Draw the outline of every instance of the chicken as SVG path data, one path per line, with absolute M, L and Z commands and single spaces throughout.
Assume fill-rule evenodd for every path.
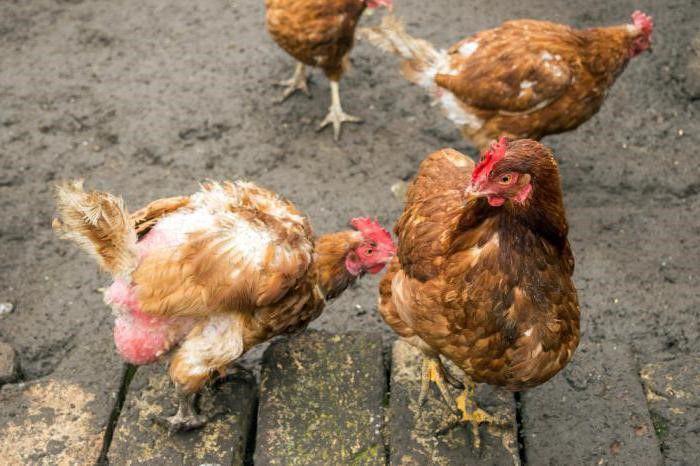
M 347 66 L 348 56 L 354 42 L 355 29 L 360 17 L 366 8 L 374 9 L 380 6 L 392 7 L 392 0 L 265 0 L 267 29 L 277 44 L 298 61 L 293 77 L 278 84 L 285 86 L 282 101 L 298 89 L 308 95 L 307 80 L 305 66 L 320 67 L 330 81 L 331 103 L 328 114 L 319 126 L 319 130 L 332 123 L 335 141 L 339 139 L 342 122 L 362 122 L 359 118 L 346 114 L 342 109 L 339 92 L 339 81 Z
M 54 219 L 53 228 L 63 237 L 74 241 L 94 256 L 101 267 L 113 276 L 115 282 L 105 291 L 105 301 L 115 313 L 114 339 L 118 352 L 129 363 L 140 365 L 152 363 L 171 353 L 169 374 L 176 387 L 179 404 L 177 414 L 165 420 L 172 430 L 184 430 L 202 426 L 207 418 L 195 412 L 195 395 L 214 373 L 223 373 L 226 367 L 252 347 L 274 336 L 303 329 L 321 313 L 326 301 L 337 296 L 363 274 L 380 272 L 396 251 L 390 234 L 370 218 L 356 218 L 351 221 L 353 229 L 314 238 L 307 220 L 290 202 L 269 191 L 247 182 L 205 183 L 200 191 L 190 196 L 161 199 L 130 215 L 121 199 L 107 193 L 83 191 L 82 182 L 70 182 L 57 187 L 56 197 L 59 219 Z
M 510 141 L 503 138 L 485 153 L 478 165 L 452 148 L 437 151 L 422 162 L 416 177 L 408 189 L 405 209 L 394 229 L 398 237 L 398 252 L 380 283 L 379 311 L 388 325 L 401 337 L 424 352 L 423 377 L 419 404 L 423 405 L 430 379 L 436 382 L 444 398 L 461 417 L 460 422 L 471 423 L 475 447 L 480 446 L 478 424 L 483 422 L 502 423 L 501 419 L 478 408 L 473 397 L 475 383 L 485 383 L 517 391 L 543 384 L 570 362 L 579 341 L 579 307 L 572 277 L 574 261 L 567 237 L 567 225 L 557 164 L 549 149 L 532 140 Z M 444 383 L 452 381 L 440 362 L 441 355 L 463 369 L 465 392 L 457 399 L 456 408 Z
M 546 135 L 572 130 L 591 118 L 600 108 L 608 91 L 631 58 L 650 48 L 653 25 L 651 17 L 637 11 L 632 14 L 632 24 L 609 27 L 577 30 L 567 26 L 544 21 L 528 20 L 509 21 L 496 28 L 480 32 L 457 43 L 447 50 L 438 50 L 426 41 L 410 37 L 396 18 L 387 15 L 379 28 L 361 29 L 360 34 L 381 48 L 403 57 L 402 72 L 406 79 L 430 91 L 449 119 L 460 128 L 464 137 L 481 150 L 487 148 L 489 141 L 501 137 L 540 139 Z

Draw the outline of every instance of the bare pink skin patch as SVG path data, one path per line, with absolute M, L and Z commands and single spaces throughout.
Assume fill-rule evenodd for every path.
M 186 336 L 196 322 L 193 318 L 152 316 L 142 312 L 137 296 L 135 286 L 123 279 L 116 279 L 110 287 L 105 291 L 105 302 L 113 307 L 117 315 L 113 332 L 115 344 L 118 352 L 127 362 L 138 365 L 150 364 L 158 359 Z M 152 250 L 169 243 L 167 235 L 157 230 L 152 230 L 137 243 L 139 257 L 143 258 Z
M 532 191 L 532 185 L 533 184 L 529 183 L 523 187 L 513 199 L 522 204 L 528 199 Z

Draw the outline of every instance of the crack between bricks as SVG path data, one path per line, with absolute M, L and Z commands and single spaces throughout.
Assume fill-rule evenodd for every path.
M 514 393 L 516 416 L 517 442 L 518 454 L 521 465 L 527 465 L 527 459 L 525 445 L 525 437 L 523 421 L 523 415 L 522 410 L 524 401 L 521 392 L 516 392 Z
M 248 433 L 245 446 L 243 462 L 244 466 L 254 466 L 254 456 L 256 447 L 258 418 L 259 412 L 260 399 L 259 395 L 260 393 L 259 386 L 256 382 L 255 389 L 256 391 L 254 399 L 254 406 L 252 410 L 251 418 L 248 429 Z
M 106 429 L 104 435 L 100 454 L 96 462 L 96 466 L 102 466 L 110 464 L 107 457 L 117 423 L 121 413 L 130 384 L 138 367 L 131 364 L 124 363 L 120 379 L 120 385 L 114 405 L 110 414 Z

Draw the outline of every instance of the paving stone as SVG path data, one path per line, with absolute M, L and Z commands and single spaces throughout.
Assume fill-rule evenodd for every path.
M 480 452 L 473 449 L 471 428 L 459 425 L 441 436 L 435 433 L 451 419 L 451 413 L 433 383 L 421 415 L 418 408 L 422 356 L 420 351 L 399 339 L 394 344 L 392 353 L 391 388 L 388 417 L 388 434 L 390 441 L 390 465 L 474 465 L 478 464 L 501 465 L 520 464 L 517 448 L 517 430 L 514 398 L 512 393 L 482 384 L 477 386 L 477 405 L 490 413 L 503 416 L 511 421 L 511 428 L 501 428 L 484 425 L 480 427 L 481 445 Z M 447 363 L 449 370 L 456 375 L 461 373 L 453 364 Z M 453 390 L 454 397 L 459 394 L 459 390 Z
M 642 387 L 633 357 L 628 347 L 613 342 L 595 343 L 586 342 L 581 344 L 573 360 L 562 372 L 546 383 L 523 394 L 522 411 L 522 432 L 527 463 L 560 465 L 575 464 L 658 465 L 663 463 L 647 407 Z
M 667 465 L 700 465 L 700 355 L 687 355 L 668 361 L 647 365 L 642 369 L 641 374 L 654 427 Z
M 108 424 L 118 389 L 121 363 L 112 349 L 111 333 L 85 334 L 75 349 L 50 375 L 26 383 L 6 384 L 0 390 L 0 464 L 17 465 L 93 465 L 98 459 L 101 451 L 105 429 Z
M 9 345 L 3 342 L 0 342 L 0 386 L 7 383 L 11 383 L 16 381 L 19 375 L 19 366 L 16 354 L 13 348 Z
M 108 456 L 111 465 L 200 465 L 205 464 L 244 465 L 246 448 L 254 417 L 256 391 L 254 377 L 246 371 L 237 371 L 215 382 L 201 393 L 199 402 L 200 412 L 214 417 L 202 428 L 186 432 L 171 434 L 157 420 L 174 414 L 176 410 L 174 389 L 164 365 L 158 364 L 139 368 L 132 381 L 114 433 Z
M 359 334 L 334 335 L 322 332 L 306 332 L 295 337 L 274 342 L 264 354 L 260 389 L 260 403 L 255 455 L 255 465 L 333 465 L 338 464 L 385 465 L 385 450 L 381 433 L 383 421 L 383 403 L 386 392 L 386 375 L 383 361 L 381 337 L 377 335 Z

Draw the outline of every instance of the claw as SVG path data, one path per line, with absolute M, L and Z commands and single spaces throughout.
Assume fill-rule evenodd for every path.
M 302 63 L 297 63 L 293 76 L 289 79 L 275 83 L 275 86 L 284 87 L 285 89 L 281 98 L 277 100 L 277 103 L 282 103 L 290 96 L 296 92 L 299 91 L 303 92 L 307 97 L 311 97 L 308 87 L 307 81 L 308 79 L 305 70 L 305 65 Z
M 205 425 L 209 420 L 207 416 L 196 414 L 195 407 L 195 400 L 196 394 L 187 394 L 183 393 L 178 390 L 178 408 L 176 413 L 172 416 L 163 418 L 159 417 L 155 418 L 156 422 L 166 428 L 171 433 L 186 431 L 196 429 Z
M 475 399 L 475 386 L 473 382 L 465 380 L 465 390 L 456 398 L 456 405 L 458 412 L 454 419 L 450 421 L 436 432 L 436 435 L 444 435 L 456 426 L 468 424 L 471 428 L 473 445 L 475 450 L 479 450 L 481 446 L 481 438 L 479 430 L 479 426 L 484 422 L 493 426 L 503 427 L 510 426 L 510 421 L 502 416 L 490 414 L 477 406 Z
M 340 136 L 341 126 L 343 122 L 356 123 L 361 123 L 362 119 L 345 113 L 342 108 L 340 102 L 339 90 L 338 83 L 334 81 L 331 81 L 331 92 L 332 102 L 327 115 L 318 127 L 318 132 L 330 124 L 333 124 L 334 138 L 337 142 Z
M 168 430 L 170 434 L 197 429 L 204 426 L 209 420 L 207 416 L 203 415 L 196 415 L 184 416 L 178 411 L 175 415 L 163 418 L 156 418 L 157 422 Z

